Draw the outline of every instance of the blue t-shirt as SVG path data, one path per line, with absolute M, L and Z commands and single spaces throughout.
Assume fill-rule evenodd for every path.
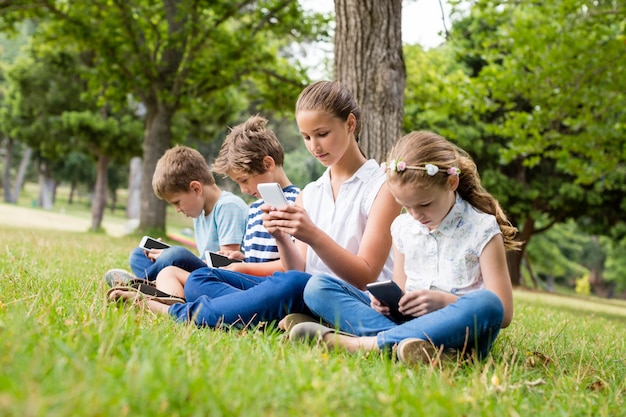
M 274 239 L 263 226 L 261 217 L 263 212 L 258 208 L 264 204 L 264 200 L 260 199 L 251 204 L 250 207 L 247 228 L 243 248 L 245 256 L 245 262 L 255 263 L 271 261 L 279 258 L 278 248 Z M 296 198 L 300 191 L 298 187 L 294 185 L 289 185 L 282 190 L 290 203 L 295 202 Z
M 230 192 L 226 191 L 222 191 L 212 211 L 207 216 L 203 211 L 199 217 L 193 219 L 196 244 L 201 259 L 205 259 L 205 251 L 207 250 L 215 252 L 220 250 L 220 246 L 231 244 L 242 244 L 244 239 L 245 234 L 249 208 L 244 200 Z

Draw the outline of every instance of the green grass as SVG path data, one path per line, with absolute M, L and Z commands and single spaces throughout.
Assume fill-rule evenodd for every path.
M 107 303 L 102 275 L 110 267 L 126 267 L 128 253 L 137 243 L 135 237 L 113 238 L 98 234 L 16 229 L 0 225 L 0 416 L 15 416 L 289 416 L 293 415 L 320 416 L 623 416 L 623 396 L 626 385 L 626 303 L 613 300 L 557 296 L 521 291 L 515 292 L 516 312 L 513 324 L 500 335 L 489 358 L 480 363 L 458 365 L 450 362 L 434 369 L 428 367 L 410 368 L 379 354 L 355 355 L 287 341 L 269 324 L 267 330 L 221 331 L 197 328 L 134 308 Z

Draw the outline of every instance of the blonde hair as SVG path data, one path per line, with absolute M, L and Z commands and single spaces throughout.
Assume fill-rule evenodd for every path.
M 390 152 L 387 163 L 395 168 L 387 170 L 387 180 L 391 183 L 405 185 L 410 184 L 425 189 L 432 187 L 446 187 L 450 176 L 449 172 L 457 172 L 456 168 L 460 170 L 457 191 L 461 197 L 478 210 L 495 216 L 503 235 L 505 247 L 512 250 L 518 250 L 521 246 L 521 242 L 514 240 L 518 230 L 510 222 L 498 202 L 482 185 L 476 165 L 469 154 L 440 135 L 427 131 L 414 131 L 402 137 L 395 143 Z M 432 165 L 439 168 L 438 173 L 429 173 L 425 165 Z M 402 168 L 397 168 L 400 161 Z
M 216 183 L 205 158 L 197 150 L 184 146 L 175 146 L 164 153 L 162 157 L 158 160 L 152 180 L 152 186 L 155 194 L 159 199 L 163 199 L 175 193 L 186 192 L 190 190 L 189 184 L 193 181 L 197 181 L 204 185 L 212 185 Z
M 284 162 L 284 150 L 274 132 L 266 127 L 268 120 L 258 115 L 249 118 L 244 122 L 232 128 L 222 144 L 218 155 L 213 164 L 213 171 L 224 175 L 230 172 L 243 172 L 253 174 L 264 174 L 266 170 L 263 159 L 267 156 L 271 156 L 277 166 L 282 166 Z

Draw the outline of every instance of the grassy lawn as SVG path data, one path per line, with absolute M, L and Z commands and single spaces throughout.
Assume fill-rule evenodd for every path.
M 136 236 L 115 238 L 101 234 L 74 233 L 0 226 L 0 416 L 284 416 L 301 415 L 312 416 L 622 416 L 626 408 L 622 398 L 626 387 L 626 303 L 613 300 L 558 296 L 518 290 L 515 294 L 516 312 L 513 324 L 501 334 L 489 358 L 481 363 L 464 364 L 446 363 L 438 367 L 409 368 L 383 355 L 352 355 L 315 346 L 289 343 L 269 322 L 264 331 L 250 329 L 243 331 L 217 331 L 174 322 L 168 317 L 157 317 L 147 311 L 106 303 L 103 273 L 111 267 L 127 267 L 128 252 L 137 244 Z

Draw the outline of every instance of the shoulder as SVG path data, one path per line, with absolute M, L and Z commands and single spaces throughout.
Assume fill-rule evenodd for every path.
M 244 200 L 240 197 L 236 195 L 229 191 L 222 191 L 222 192 L 218 200 L 217 204 L 242 204 L 246 205 L 246 208 L 248 206 Z
M 486 228 L 493 228 L 494 226 L 499 229 L 496 217 L 491 214 L 485 213 L 479 210 L 466 201 L 461 199 L 463 203 L 464 213 L 464 217 L 468 220 L 473 224 L 477 224 L 482 225 Z
M 223 191 L 220 196 L 214 207 L 214 211 L 231 210 L 238 210 L 246 213 L 247 214 L 249 210 L 249 206 L 241 197 L 237 196 L 232 193 L 228 191 Z
M 283 187 L 283 192 L 288 201 L 292 202 L 296 202 L 295 201 L 300 192 L 300 188 L 292 184 L 288 186 L 284 188 Z
M 485 213 L 477 209 L 464 200 L 464 209 L 463 222 L 461 222 L 460 227 L 465 230 L 468 238 L 478 243 L 481 247 L 489 241 L 494 236 L 501 233 L 496 217 L 493 215 Z

